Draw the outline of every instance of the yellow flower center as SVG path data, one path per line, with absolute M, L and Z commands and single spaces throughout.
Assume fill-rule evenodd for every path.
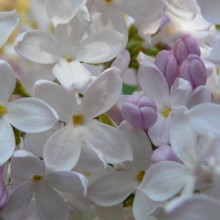
M 68 58 L 65 60 L 69 63 L 70 63 L 74 60 L 72 58 Z
M 145 171 L 139 171 L 136 177 L 136 180 L 140 183 L 141 183 L 144 177 L 145 173 Z
M 171 115 L 172 109 L 168 107 L 166 108 L 164 108 L 162 112 L 162 116 L 165 118 L 167 118 Z
M 6 107 L 5 106 L 0 104 L 0 119 L 2 117 L 8 112 Z
M 39 175 L 35 175 L 31 178 L 35 181 L 39 181 L 42 180 L 43 177 Z
M 105 0 L 105 1 L 107 4 L 112 3 L 113 3 L 114 0 Z
M 72 120 L 74 126 L 78 126 L 84 124 L 84 122 L 85 120 L 83 115 L 73 115 Z

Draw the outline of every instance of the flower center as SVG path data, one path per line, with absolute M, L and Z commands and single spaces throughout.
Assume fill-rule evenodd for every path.
M 6 107 L 5 106 L 0 104 L 0 119 L 2 117 L 8 112 Z
M 171 117 L 170 116 L 170 115 L 172 111 L 173 110 L 169 107 L 165 108 L 164 108 L 162 112 L 162 116 L 165 118 Z
M 145 171 L 139 171 L 136 177 L 136 180 L 140 183 L 141 183 L 144 177 L 145 173 Z
M 74 60 L 73 59 L 69 57 L 69 58 L 66 59 L 67 62 L 70 63 Z
M 107 4 L 112 3 L 113 3 L 114 0 L 104 0 Z
M 72 120 L 74 126 L 78 126 L 84 124 L 84 122 L 85 120 L 83 115 L 73 115 Z
M 42 180 L 43 177 L 39 175 L 35 175 L 31 178 L 35 181 L 39 181 Z

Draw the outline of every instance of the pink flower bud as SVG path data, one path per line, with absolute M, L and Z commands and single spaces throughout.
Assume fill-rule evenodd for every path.
M 179 71 L 180 77 L 184 79 L 189 81 L 191 84 L 193 89 L 200 85 L 205 85 L 207 80 L 207 73 L 206 68 L 203 62 L 200 58 L 199 56 L 193 54 L 189 54 L 186 60 L 184 60 L 180 66 Z
M 147 97 L 143 96 L 135 95 L 133 95 L 128 97 L 126 101 L 122 105 L 121 109 L 122 115 L 127 122 L 133 126 L 133 127 L 138 128 L 146 129 L 150 127 L 156 122 L 157 118 L 157 108 L 155 102 Z
M 175 154 L 172 149 L 171 146 L 167 145 L 163 145 L 159 147 L 154 151 L 153 152 L 151 156 L 151 162 L 153 163 L 157 163 L 163 161 L 171 161 L 180 162 L 180 161 Z
M 186 34 L 181 37 L 181 38 L 176 41 L 173 48 L 174 54 L 178 63 L 179 64 L 180 64 L 186 59 L 189 54 L 194 54 L 200 56 L 201 53 L 200 50 L 199 46 L 195 38 L 189 34 Z
M 175 80 L 178 76 L 178 65 L 175 57 L 174 56 L 172 51 L 165 50 L 161 50 L 157 55 L 155 59 L 155 64 L 163 74 L 166 79 L 169 86 L 171 87 Z

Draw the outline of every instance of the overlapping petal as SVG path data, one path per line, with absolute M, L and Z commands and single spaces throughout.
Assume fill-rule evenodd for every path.
M 70 92 L 66 91 L 64 88 L 59 85 L 55 83 L 44 80 L 40 80 L 35 83 L 34 90 L 34 97 L 41 99 L 48 103 L 57 113 L 59 117 L 60 120 L 67 123 L 70 119 L 72 117 L 73 113 L 78 111 L 78 106 L 75 99 L 74 95 Z
M 17 150 L 19 151 L 15 151 L 11 160 L 11 167 L 13 175 L 15 178 L 22 181 L 30 179 L 35 175 L 39 175 L 39 176 L 43 175 L 44 171 L 44 165 L 42 161 L 34 155 L 31 153 L 25 150 Z
M 5 163 L 11 156 L 12 155 L 15 148 L 15 140 L 14 133 L 11 126 L 10 125 L 5 119 L 0 118 L 0 149 L 1 153 L 0 162 L 1 165 Z
M 113 173 L 108 175 L 105 175 L 93 182 L 90 186 L 88 190 L 88 197 L 92 199 L 95 203 L 101 206 L 112 206 L 118 204 L 124 200 L 131 193 L 135 190 L 139 183 L 135 179 L 129 172 L 119 171 L 117 171 Z
M 69 215 L 69 211 L 68 210 L 67 205 L 61 196 L 54 190 L 48 185 L 43 182 L 45 181 L 41 181 L 36 188 L 35 194 L 36 200 L 36 206 L 38 215 L 40 219 L 45 220 L 51 219 L 56 220 L 60 220 L 60 219 L 64 220 L 68 220 Z
M 190 171 L 186 167 L 181 164 L 174 162 L 168 161 L 164 161 L 162 162 L 154 164 L 149 170 L 148 170 L 140 187 L 143 192 L 151 199 L 155 201 L 165 201 L 171 198 L 178 193 L 180 193 L 188 182 L 193 178 Z
M 81 43 L 79 46 L 76 57 L 79 60 L 83 62 L 90 63 L 101 63 L 112 60 L 115 57 L 124 49 L 125 40 L 123 35 L 115 31 L 111 31 L 105 30 L 107 31 L 101 31 L 91 35 L 83 41 Z
M 15 87 L 16 81 L 15 75 L 13 70 L 10 65 L 6 62 L 2 60 L 0 60 L 0 103 L 5 104 L 3 103 L 7 103 L 13 92 Z
M 11 11 L 7 12 L 5 11 L 0 13 L 0 47 L 2 47 L 6 42 L 12 33 L 15 29 L 18 24 L 20 19 L 16 11 Z
M 40 132 L 45 131 L 53 127 L 58 121 L 58 116 L 56 112 L 47 104 L 43 101 L 39 99 L 33 98 L 26 98 L 24 99 L 19 99 L 7 104 L 8 111 L 7 115 L 7 119 L 13 126 L 22 131 L 30 133 Z
M 112 107 L 117 101 L 121 93 L 122 87 L 122 81 L 118 73 L 119 73 L 118 69 L 113 67 L 113 68 L 108 69 L 99 76 L 94 83 L 92 83 L 84 95 L 84 96 L 81 103 L 80 108 L 83 114 L 88 117 L 92 118 L 96 117 L 101 114 L 104 113 Z
M 84 67 L 80 62 L 76 61 L 70 62 L 70 63 L 65 60 L 62 60 L 56 64 L 53 69 L 53 72 L 56 77 L 61 84 L 67 89 L 74 89 L 78 91 L 86 87 L 90 81 L 91 79 L 91 75 L 87 68 Z
M 118 163 L 126 161 L 131 161 L 133 158 L 131 147 L 129 142 L 124 137 L 119 130 L 115 128 L 105 124 L 100 123 L 95 121 L 92 121 L 82 128 L 85 141 L 89 146 L 98 150 L 102 153 L 103 153 L 105 159 L 107 163 Z
M 62 55 L 58 45 L 57 41 L 52 38 L 48 35 L 43 32 L 35 30 L 31 31 L 28 31 L 21 34 L 17 37 L 15 44 L 15 49 L 16 51 L 27 59 L 38 63 L 47 64 L 54 63 L 58 61 L 62 58 Z
M 76 172 L 66 171 L 56 171 L 58 172 L 53 172 L 49 173 L 44 176 L 44 180 L 52 186 L 59 190 L 64 192 L 68 192 L 80 194 L 84 194 L 85 195 L 87 191 L 88 182 L 86 178 L 81 174 Z
M 44 159 L 47 166 L 52 170 L 65 171 L 71 170 L 76 164 L 79 158 L 81 150 L 81 139 L 80 137 L 77 129 L 74 130 L 73 126 L 70 125 L 61 129 L 52 135 L 47 142 L 44 149 Z
M 58 25 L 59 24 L 67 23 L 79 12 L 80 8 L 80 7 L 85 0 L 47 0 L 46 2 L 46 6 L 47 14 L 50 20 L 53 22 L 54 26 Z

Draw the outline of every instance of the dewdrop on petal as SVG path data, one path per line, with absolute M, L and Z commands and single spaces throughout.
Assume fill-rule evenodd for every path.
M 207 80 L 207 73 L 206 68 L 203 62 L 198 55 L 191 54 L 186 58 L 188 59 L 184 60 L 180 66 L 179 71 L 180 77 L 184 79 L 189 81 L 191 84 L 193 89 L 201 85 L 205 85 Z
M 200 50 L 199 46 L 195 38 L 189 34 L 186 34 L 181 37 L 181 38 L 176 41 L 173 48 L 174 56 L 175 56 L 178 63 L 179 64 L 180 64 L 186 59 L 189 54 L 194 54 L 200 56 L 201 53 Z
M 138 95 L 131 95 L 133 96 L 129 96 L 121 108 L 122 115 L 127 122 L 133 126 L 133 127 L 138 128 L 146 129 L 152 126 L 156 122 L 157 118 L 157 108 L 155 102 L 147 97 Z
M 165 50 L 161 50 L 157 55 L 155 59 L 155 64 L 163 74 L 166 79 L 169 86 L 173 86 L 172 85 L 177 77 L 178 77 L 178 64 L 176 59 L 172 51 Z

